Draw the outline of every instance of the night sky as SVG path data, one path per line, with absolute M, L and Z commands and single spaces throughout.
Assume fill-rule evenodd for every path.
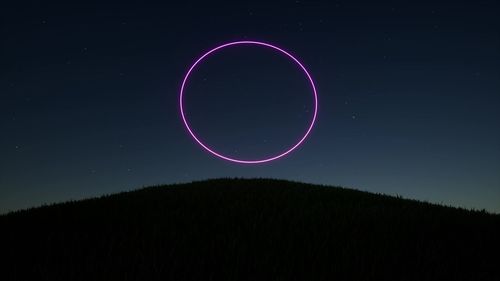
M 496 1 L 408 1 L 382 4 L 377 1 L 294 1 L 275 3 L 257 2 L 199 3 L 165 1 L 161 4 L 71 2 L 30 4 L 12 1 L 0 8 L 0 212 L 55 202 L 118 192 L 155 184 L 165 184 L 221 177 L 270 177 L 349 187 L 439 203 L 500 212 L 500 41 L 498 17 L 500 8 Z M 267 42 L 286 49 L 305 64 L 316 83 L 319 99 L 317 123 L 303 145 L 286 157 L 264 165 L 246 165 L 231 163 L 215 157 L 204 150 L 190 137 L 180 118 L 178 100 L 181 82 L 191 64 L 205 52 L 221 44 L 238 40 L 254 40 Z M 313 98 L 306 79 L 294 63 L 270 49 L 240 46 L 213 55 L 194 72 L 186 91 L 186 112 L 200 137 L 219 151 L 234 157 L 257 158 L 278 152 L 293 144 L 306 128 L 312 114 Z

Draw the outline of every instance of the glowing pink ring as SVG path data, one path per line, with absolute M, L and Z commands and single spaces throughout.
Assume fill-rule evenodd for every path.
M 255 164 L 269 162 L 280 158 L 290 153 L 303 143 L 314 126 L 317 114 L 318 106 L 318 101 L 316 88 L 314 82 L 306 68 L 296 58 L 286 51 L 273 45 L 267 43 L 255 41 L 236 41 L 221 45 L 207 52 L 198 59 L 195 62 L 189 69 L 184 78 L 181 86 L 179 99 L 181 116 L 185 126 L 190 134 L 196 142 L 209 152 L 214 155 L 225 160 L 238 163 L 247 164 Z M 223 48 L 236 45 L 242 45 L 242 44 L 263 46 L 271 48 L 284 54 L 298 64 L 308 78 L 311 85 L 314 96 L 314 112 L 312 120 L 307 130 L 301 139 L 293 146 L 281 154 L 264 159 L 258 160 L 245 160 L 230 158 L 219 153 L 210 148 L 202 142 L 199 139 L 194 133 L 190 127 L 184 114 L 183 101 L 184 89 L 189 76 L 195 67 L 207 56 Z

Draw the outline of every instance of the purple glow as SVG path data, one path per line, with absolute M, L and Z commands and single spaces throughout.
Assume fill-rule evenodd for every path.
M 191 136 L 193 137 L 196 142 L 209 152 L 218 157 L 228 161 L 245 164 L 256 164 L 268 162 L 278 159 L 290 153 L 302 144 L 314 126 L 317 114 L 318 104 L 317 91 L 314 83 L 309 73 L 303 65 L 296 58 L 286 51 L 270 44 L 256 41 L 237 41 L 224 44 L 213 49 L 207 52 L 198 59 L 195 62 L 189 69 L 183 80 L 180 91 L 180 110 L 183 122 Z M 190 127 L 184 114 L 183 101 L 184 89 L 190 74 L 197 65 L 207 56 L 223 48 L 236 45 L 242 45 L 242 44 L 263 46 L 277 50 L 291 59 L 301 68 L 307 77 L 311 85 L 314 97 L 314 112 L 313 117 L 309 126 L 302 138 L 293 146 L 280 154 L 263 159 L 257 160 L 246 160 L 231 158 L 223 155 L 210 148 L 201 141 L 194 133 Z

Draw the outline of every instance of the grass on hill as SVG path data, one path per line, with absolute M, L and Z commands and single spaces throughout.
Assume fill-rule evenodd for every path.
M 348 189 L 269 179 L 218 179 L 191 183 L 152 187 L 108 196 L 41 207 L 0 216 L 0 251 L 4 261 L 0 263 L 0 280 L 456 280 L 500 280 L 500 216 L 483 212 L 465 210 Z

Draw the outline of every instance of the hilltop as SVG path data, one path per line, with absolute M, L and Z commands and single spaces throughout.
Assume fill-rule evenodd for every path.
M 500 280 L 500 215 L 443 206 L 349 189 L 270 179 L 217 179 L 190 183 L 151 187 L 102 197 L 51 205 L 12 213 L 0 216 L 0 251 L 5 259 L 0 265 L 0 280 L 376 280 Z

